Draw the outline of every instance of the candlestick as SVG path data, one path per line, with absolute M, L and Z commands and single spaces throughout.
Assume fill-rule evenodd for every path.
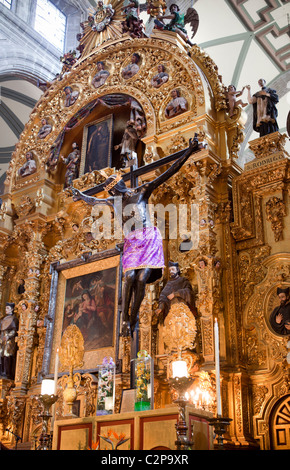
M 55 361 L 54 381 L 54 395 L 57 396 L 57 384 L 58 378 L 59 360 L 59 349 L 57 349 Z M 55 418 L 55 411 L 56 413 L 55 406 L 56 408 L 55 402 L 52 407 L 52 411 L 51 428 L 52 432 L 53 430 Z
M 221 404 L 221 393 L 220 374 L 220 370 L 219 349 L 219 332 L 217 319 L 215 319 L 214 329 L 215 345 L 215 358 L 216 378 L 216 385 L 217 405 L 217 416 L 221 416 L 222 415 Z
M 59 349 L 57 349 L 55 361 L 55 370 L 54 374 L 55 390 L 55 395 L 58 393 L 56 393 L 57 391 L 57 386 L 58 376 L 59 360 Z

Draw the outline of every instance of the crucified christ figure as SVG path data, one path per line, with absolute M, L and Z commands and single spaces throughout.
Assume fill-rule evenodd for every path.
M 146 285 L 151 283 L 161 278 L 164 265 L 163 243 L 161 235 L 157 227 L 153 226 L 148 209 L 148 201 L 153 191 L 179 171 L 179 170 L 192 154 L 205 147 L 198 142 L 197 134 L 194 139 L 190 140 L 188 149 L 162 174 L 150 182 L 133 188 L 128 188 L 123 179 L 115 175 L 110 176 L 103 185 L 111 196 L 105 199 L 88 196 L 74 188 L 70 188 L 73 194 L 73 201 L 81 200 L 92 206 L 99 204 L 107 204 L 113 207 L 118 220 L 122 221 L 124 237 L 123 259 L 122 257 L 124 280 L 122 295 L 123 333 L 131 331 L 132 336 L 138 319 L 139 309 L 144 298 Z M 132 211 L 128 217 L 128 208 L 129 204 L 135 213 L 134 220 L 138 222 L 128 230 L 128 220 L 132 218 Z M 114 204 L 115 197 L 121 197 L 122 204 Z

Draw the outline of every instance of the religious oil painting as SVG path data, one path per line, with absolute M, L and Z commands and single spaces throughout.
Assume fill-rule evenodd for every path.
M 67 280 L 66 286 L 64 310 L 62 333 L 70 324 L 75 324 L 80 330 L 84 338 L 85 351 L 95 350 L 95 349 L 113 347 L 114 318 L 116 303 L 116 267 L 102 270 L 100 271 L 75 277 Z
M 51 266 L 52 278 L 48 316 L 51 319 L 48 323 L 46 330 L 46 340 L 43 364 L 43 371 L 45 375 L 54 373 L 56 353 L 61 344 L 62 337 L 68 326 L 75 325 L 83 336 L 84 344 L 83 370 L 92 370 L 102 363 L 105 357 L 112 357 L 115 361 L 119 338 L 117 331 L 119 320 L 119 311 L 118 306 L 121 286 L 120 263 L 120 254 L 118 249 L 111 249 L 91 255 L 89 260 L 85 259 L 78 259 L 62 263 L 55 263 Z
M 113 115 L 111 115 L 88 124 L 84 127 L 80 171 L 80 175 L 82 175 L 96 170 L 100 170 L 111 166 L 112 160 L 112 149 L 113 127 Z

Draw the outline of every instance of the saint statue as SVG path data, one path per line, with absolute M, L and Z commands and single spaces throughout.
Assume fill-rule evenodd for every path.
M 158 228 L 153 226 L 148 209 L 148 202 L 153 191 L 179 171 L 191 155 L 203 147 L 198 141 L 196 134 L 194 139 L 190 141 L 189 148 L 162 174 L 153 180 L 135 188 L 128 188 L 120 175 L 112 175 L 102 184 L 102 188 L 108 191 L 110 197 L 104 199 L 88 196 L 74 188 L 70 188 L 73 194 L 73 200 L 76 201 L 80 199 L 93 206 L 97 204 L 106 204 L 114 208 L 116 217 L 122 224 L 122 228 L 125 235 L 122 261 L 124 274 L 123 299 L 123 333 L 127 334 L 130 326 L 132 336 L 138 319 L 138 312 L 145 295 L 146 284 L 150 284 L 161 277 L 164 266 L 163 241 Z M 134 217 L 131 216 L 134 211 Z M 130 305 L 131 311 L 129 316 Z
M 40 139 L 43 139 L 52 132 L 52 126 L 49 124 L 48 123 L 46 119 L 42 119 L 41 123 L 42 125 L 42 126 L 39 131 L 37 136 L 39 140 Z
M 271 326 L 276 333 L 280 335 L 290 335 L 290 287 L 284 289 L 279 287 L 277 290 L 277 294 L 279 298 L 280 302 L 280 306 L 276 307 L 271 314 L 269 320 Z
M 131 59 L 131 63 L 126 66 L 122 71 L 122 77 L 127 80 L 131 78 L 138 73 L 139 69 L 140 55 L 137 53 L 133 53 Z
M 185 98 L 181 96 L 180 91 L 176 89 L 174 89 L 171 93 L 172 100 L 170 101 L 165 110 L 165 114 L 167 118 L 170 118 L 178 115 L 183 113 L 183 112 L 187 111 L 188 107 L 188 104 Z
M 61 157 L 67 168 L 65 175 L 65 187 L 70 187 L 72 183 L 72 181 L 78 177 L 80 161 L 80 153 L 79 148 L 77 143 L 73 143 L 72 146 L 72 151 L 68 156 L 67 158 L 63 157 L 64 156 Z
M 180 275 L 180 271 L 179 264 L 171 261 L 169 261 L 169 272 L 170 278 L 161 292 L 159 297 L 158 308 L 155 313 L 157 314 L 161 323 L 164 323 L 164 321 L 169 312 L 172 303 L 179 302 L 184 302 L 194 313 L 194 293 L 191 285 L 188 279 Z
M 154 88 L 158 88 L 160 87 L 169 80 L 169 76 L 165 69 L 165 67 L 163 64 L 159 64 L 157 68 L 157 72 L 159 72 L 152 78 L 151 83 Z
M 97 72 L 92 81 L 92 85 L 96 88 L 98 88 L 103 85 L 104 85 L 106 81 L 110 74 L 108 70 L 105 70 L 105 65 L 103 61 L 99 61 L 98 63 L 97 61 Z
M 136 148 L 139 138 L 137 131 L 135 127 L 134 122 L 128 120 L 122 139 L 121 143 L 115 146 L 115 150 L 121 149 L 120 156 L 121 154 L 121 164 L 122 168 L 126 168 L 127 164 L 133 161 L 137 158 Z
M 266 87 L 266 82 L 264 79 L 260 79 L 258 83 L 261 88 L 261 90 L 251 96 L 251 90 L 250 85 L 247 86 L 248 92 L 248 102 L 253 105 L 253 126 L 254 130 L 260 134 L 260 137 L 278 131 L 279 129 L 277 121 L 278 112 L 276 106 L 279 101 L 276 91 L 270 88 Z
M 32 152 L 27 152 L 26 157 L 26 161 L 22 167 L 18 170 L 18 173 L 20 177 L 25 177 L 30 175 L 36 172 L 37 170 L 36 163 L 33 156 Z
M 69 107 L 73 105 L 76 101 L 78 99 L 79 93 L 78 91 L 73 91 L 73 89 L 69 86 L 68 86 L 64 88 L 65 98 L 64 105 L 65 107 Z
M 0 321 L 0 374 L 2 377 L 6 377 L 10 379 L 14 379 L 16 359 L 16 337 L 19 323 L 14 311 L 15 303 L 6 303 L 6 315 Z

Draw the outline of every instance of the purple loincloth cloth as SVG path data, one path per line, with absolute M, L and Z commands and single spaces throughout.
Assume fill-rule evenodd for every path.
M 153 270 L 152 274 L 148 280 L 147 283 L 153 282 L 162 276 L 162 271 L 165 266 L 164 262 L 163 243 L 160 231 L 155 227 L 140 229 L 129 233 L 124 242 L 123 255 L 122 264 L 123 262 L 123 272 L 131 270 L 148 268 L 152 268 Z

